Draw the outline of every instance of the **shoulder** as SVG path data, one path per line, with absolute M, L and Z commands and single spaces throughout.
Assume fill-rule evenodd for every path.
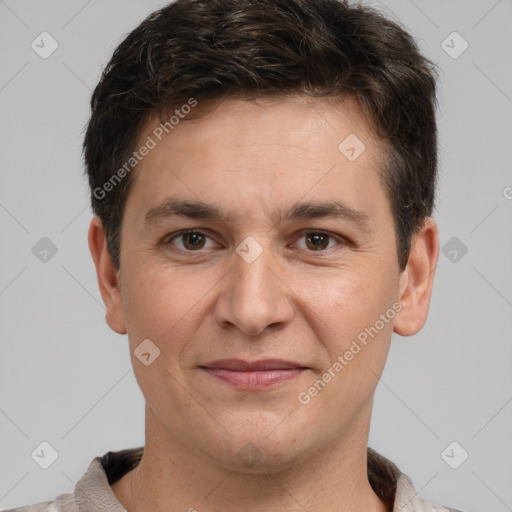
M 143 447 L 138 447 L 112 452 L 108 452 L 102 456 L 95 457 L 90 463 L 86 472 L 76 484 L 73 493 L 59 495 L 54 500 L 12 509 L 4 512 L 83 512 L 91 510 L 99 511 L 126 512 L 112 491 L 111 485 L 117 481 L 127 472 L 136 467 L 142 457 Z
M 55 500 L 16 508 L 5 511 L 6 512 L 79 512 L 79 509 L 73 494 L 63 494 L 58 496 Z
M 411 479 L 398 468 L 393 462 L 368 446 L 368 478 L 371 485 L 375 492 L 383 501 L 393 501 L 393 512 L 463 512 L 457 509 L 429 502 L 422 498 L 416 490 Z
M 458 509 L 452 508 L 439 504 L 427 501 L 418 495 L 410 478 L 406 475 L 402 473 L 399 477 L 397 487 L 393 512 L 397 511 L 408 512 L 464 512 Z

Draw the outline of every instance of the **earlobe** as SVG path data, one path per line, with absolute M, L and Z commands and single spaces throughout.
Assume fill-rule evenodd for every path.
M 428 314 L 434 279 L 439 253 L 438 227 L 435 221 L 430 216 L 424 222 L 421 228 L 411 241 L 411 248 L 407 265 L 400 278 L 400 295 L 399 300 L 402 304 L 403 308 L 397 316 L 394 325 L 394 331 L 403 336 L 409 336 L 417 333 L 425 324 Z
M 106 309 L 105 319 L 110 328 L 119 334 L 127 334 L 122 298 L 119 283 L 118 274 L 109 252 L 101 220 L 97 217 L 94 217 L 90 224 L 88 235 L 89 248 L 95 265 L 99 289 Z

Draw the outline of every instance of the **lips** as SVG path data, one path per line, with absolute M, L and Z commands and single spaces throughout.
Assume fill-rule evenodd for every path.
M 247 362 L 240 359 L 224 359 L 210 362 L 202 365 L 207 368 L 220 368 L 235 371 L 254 371 L 277 370 L 287 370 L 302 367 L 298 364 L 293 362 L 277 359 L 269 359 L 252 362 Z
M 294 378 L 307 369 L 299 364 L 294 362 L 277 359 L 269 359 L 250 362 L 239 359 L 223 359 L 206 363 L 200 367 L 213 377 L 242 390 L 253 391 L 266 389 L 288 381 Z

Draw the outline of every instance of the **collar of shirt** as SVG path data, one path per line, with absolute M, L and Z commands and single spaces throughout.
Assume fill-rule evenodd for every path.
M 111 485 L 137 466 L 143 454 L 143 447 L 115 451 L 110 451 L 102 456 L 95 457 L 90 464 L 88 469 L 81 479 L 77 482 L 73 494 L 61 494 L 54 501 L 13 510 L 21 512 L 127 512 L 118 500 L 112 490 Z M 368 447 L 368 479 L 375 493 L 382 499 L 386 501 L 393 501 L 393 512 L 461 512 L 461 511 L 428 502 L 419 497 L 410 478 L 399 470 L 395 464 L 372 449 Z

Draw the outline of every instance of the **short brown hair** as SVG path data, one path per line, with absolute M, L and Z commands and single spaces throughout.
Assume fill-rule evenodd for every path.
M 123 172 L 120 180 L 105 193 L 104 186 L 131 157 L 141 128 L 151 114 L 169 112 L 194 98 L 199 101 L 233 94 L 264 95 L 283 95 L 301 93 L 317 97 L 350 95 L 357 99 L 375 131 L 387 149 L 380 176 L 394 215 L 399 267 L 402 271 L 407 264 L 411 239 L 434 208 L 437 169 L 436 76 L 435 65 L 421 54 L 413 38 L 397 23 L 388 19 L 373 8 L 340 0 L 177 0 L 151 14 L 118 45 L 91 98 L 91 113 L 84 140 L 84 157 L 90 185 L 92 207 L 103 223 L 111 256 L 116 267 L 120 267 L 120 237 L 124 205 L 133 179 L 132 173 Z

